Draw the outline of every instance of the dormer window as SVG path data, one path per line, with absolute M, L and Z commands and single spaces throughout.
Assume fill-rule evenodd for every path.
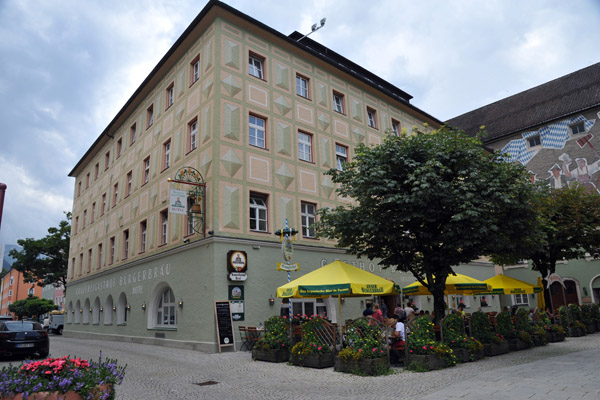
M 540 146 L 541 146 L 541 137 L 540 135 L 536 135 L 528 138 L 527 137 L 528 146 L 530 149 L 533 148 Z
M 571 131 L 572 135 L 575 135 L 581 133 L 585 133 L 585 126 L 584 122 L 580 122 L 570 126 Z

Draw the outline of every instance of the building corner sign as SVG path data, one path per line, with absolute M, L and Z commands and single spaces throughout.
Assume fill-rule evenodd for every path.
M 247 254 L 243 251 L 234 250 L 227 253 L 227 259 L 228 279 L 231 281 L 245 281 L 247 278 Z
M 282 239 L 282 252 L 284 263 L 277 263 L 277 271 L 286 271 L 288 272 L 293 271 L 299 271 L 299 263 L 290 264 L 293 256 L 293 240 L 286 234 Z

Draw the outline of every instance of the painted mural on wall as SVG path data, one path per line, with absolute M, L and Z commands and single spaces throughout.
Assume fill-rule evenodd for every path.
M 574 185 L 581 185 L 591 192 L 600 193 L 600 133 L 595 125 L 596 119 L 586 119 L 582 114 L 556 123 L 545 126 L 535 131 L 529 131 L 522 134 L 521 138 L 512 140 L 502 148 L 502 152 L 508 154 L 508 159 L 526 165 L 534 181 L 545 181 L 552 188 L 570 187 Z M 600 119 L 600 111 L 597 115 Z

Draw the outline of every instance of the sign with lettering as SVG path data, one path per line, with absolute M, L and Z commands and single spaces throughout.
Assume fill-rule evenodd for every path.
M 247 255 L 245 251 L 232 250 L 227 253 L 227 259 L 228 279 L 231 281 L 245 281 L 247 278 Z
M 229 285 L 229 297 L 232 319 L 236 321 L 245 321 L 244 306 L 244 285 Z
M 217 334 L 219 353 L 221 353 L 221 347 L 235 346 L 235 341 L 233 331 L 232 318 L 229 301 L 215 301 L 215 313 Z
M 169 213 L 174 214 L 183 214 L 183 215 L 187 214 L 187 192 L 184 190 L 172 189 L 170 190 L 169 205 Z

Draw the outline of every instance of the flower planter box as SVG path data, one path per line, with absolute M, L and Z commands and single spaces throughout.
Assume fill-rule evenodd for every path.
M 55 392 L 40 392 L 30 393 L 27 398 L 27 400 L 83 400 L 83 397 L 78 393 L 74 391 L 70 391 L 65 393 Z M 106 385 L 100 385 L 102 386 L 97 386 L 93 393 L 92 400 L 96 400 L 104 398 L 105 393 L 112 393 L 112 386 Z M 13 396 L 5 397 L 0 397 L 0 400 L 23 400 L 23 395 L 19 393 Z
M 504 342 L 500 344 L 494 343 L 489 343 L 483 344 L 484 348 L 484 352 L 486 356 L 496 356 L 508 353 L 510 350 L 509 343 L 505 341 Z
M 565 340 L 566 334 L 564 333 L 561 334 L 556 332 L 551 332 L 553 333 L 547 333 L 547 338 L 549 343 L 551 343 L 560 342 Z
M 529 349 L 531 346 L 531 342 L 527 342 L 520 339 L 512 339 L 508 341 L 509 345 L 510 351 L 518 351 L 526 349 Z
M 542 346 L 547 345 L 547 334 L 545 337 L 534 335 L 532 335 L 532 338 L 534 346 Z
M 459 362 L 464 363 L 472 361 L 471 355 L 468 349 L 464 348 L 452 348 L 452 349 L 458 363 Z
M 252 359 L 259 361 L 264 361 L 278 363 L 285 362 L 289 360 L 289 349 L 270 349 L 266 350 L 252 349 Z
M 359 375 L 380 375 L 389 369 L 389 362 L 387 357 L 383 357 L 371 359 L 361 359 L 357 361 L 353 360 L 348 361 L 344 360 L 337 356 L 335 358 L 334 370 L 340 372 L 347 372 Z
M 594 321 L 594 324 L 596 332 L 600 332 L 600 321 Z
M 594 324 L 592 323 L 593 324 L 586 325 L 586 329 L 588 334 L 592 334 L 596 332 L 596 329 Z
M 475 361 L 485 358 L 485 354 L 484 349 L 482 349 L 471 353 L 472 360 Z
M 441 359 L 434 355 L 419 355 L 409 354 L 408 358 L 407 365 L 414 363 L 416 363 L 430 370 L 435 370 L 444 368 L 448 367 L 445 359 Z
M 295 365 L 312 368 L 328 368 L 334 366 L 334 353 L 327 353 L 325 354 L 310 354 L 302 356 L 297 355 L 293 354 L 290 357 L 290 363 Z
M 584 335 L 585 334 L 580 328 L 574 327 L 569 327 L 568 330 L 568 336 L 571 337 L 579 337 Z

